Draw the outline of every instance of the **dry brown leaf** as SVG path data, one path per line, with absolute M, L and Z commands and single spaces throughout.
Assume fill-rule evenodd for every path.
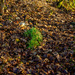
M 6 36 L 5 37 L 5 32 L 4 31 L 0 31 L 0 40 L 3 40 L 4 42 L 4 40 Z

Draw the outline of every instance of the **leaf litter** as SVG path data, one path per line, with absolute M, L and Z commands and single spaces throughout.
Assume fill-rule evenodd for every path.
M 2 18 L 0 25 L 0 74 L 13 75 L 28 75 L 26 74 L 35 75 L 41 75 L 39 74 L 46 75 L 55 75 L 57 74 L 62 75 L 60 74 L 69 75 L 73 75 L 75 74 L 74 69 L 75 71 L 75 30 L 74 25 L 71 24 L 75 22 L 74 16 L 75 14 L 67 13 L 65 13 L 65 10 L 62 14 L 61 9 L 58 9 L 49 5 L 46 1 L 42 2 L 42 0 L 40 1 L 37 0 L 33 1 L 29 0 L 28 2 L 27 0 L 23 2 L 24 1 L 18 0 L 20 1 L 14 0 L 12 1 L 8 1 L 6 5 L 6 11 L 4 15 L 2 15 L 3 20 Z M 39 29 L 43 36 L 43 41 L 40 46 L 36 47 L 34 50 L 28 49 L 26 47 L 26 43 L 28 40 L 28 38 L 23 36 L 24 31 L 26 31 L 30 29 L 31 27 L 35 27 L 35 28 Z M 23 26 L 22 24 L 23 22 Z

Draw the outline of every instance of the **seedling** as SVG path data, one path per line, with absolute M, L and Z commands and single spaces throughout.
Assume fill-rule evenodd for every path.
M 28 29 L 25 33 L 24 31 L 24 35 L 23 33 L 24 37 L 29 37 L 29 39 L 27 43 L 28 46 L 26 47 L 31 49 L 35 48 L 40 45 L 41 42 L 43 37 L 39 31 L 39 30 L 33 27 L 29 30 Z

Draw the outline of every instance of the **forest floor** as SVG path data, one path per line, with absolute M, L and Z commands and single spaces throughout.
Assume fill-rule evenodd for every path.
M 75 13 L 70 11 L 66 12 L 63 8 L 59 9 L 55 7 L 53 7 L 52 3 L 48 3 L 44 1 L 44 2 L 36 0 L 31 1 L 31 0 L 25 2 L 21 1 L 17 1 L 16 0 L 12 1 L 8 1 L 6 4 L 7 7 L 5 11 L 4 15 L 2 15 L 2 19 L 3 18 L 0 22 L 0 75 L 75 75 L 75 25 L 70 24 L 73 22 L 75 22 Z M 23 32 L 31 28 L 32 27 L 36 27 L 42 33 L 43 37 L 43 41 L 40 46 L 39 46 L 33 50 L 29 49 L 26 49 L 26 43 L 28 38 L 22 36 Z M 24 22 L 27 24 L 24 26 L 23 26 L 19 23 Z

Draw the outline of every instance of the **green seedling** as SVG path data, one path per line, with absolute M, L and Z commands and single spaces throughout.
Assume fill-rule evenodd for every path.
M 75 48 L 74 51 L 75 53 Z
M 39 30 L 33 27 L 29 30 L 28 29 L 25 33 L 24 31 L 24 35 L 23 33 L 24 37 L 29 37 L 29 39 L 27 43 L 28 46 L 26 47 L 31 49 L 35 48 L 40 45 L 41 42 L 43 37 L 39 31 Z
M 37 48 L 35 47 L 40 45 L 37 40 L 36 41 L 33 37 L 28 43 L 29 46 L 26 48 L 31 48 L 32 49 L 33 47 Z

